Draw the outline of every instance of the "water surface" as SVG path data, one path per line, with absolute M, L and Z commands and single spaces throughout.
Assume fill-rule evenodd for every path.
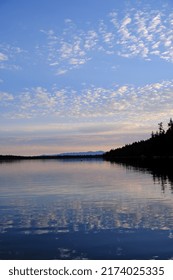
M 100 160 L 22 160 L 23 161 L 6 162 L 0 163 L 0 259 L 169 259 L 173 258 L 173 198 L 171 182 L 164 180 L 164 189 L 162 180 L 155 178 L 151 173 L 145 170 L 126 167 L 119 164 L 113 164 Z

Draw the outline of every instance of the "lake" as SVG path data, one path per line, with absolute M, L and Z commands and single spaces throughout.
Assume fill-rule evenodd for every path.
M 122 165 L 105 161 L 101 159 L 79 160 L 26 160 L 0 163 L 0 259 L 65 259 L 159 259 L 173 259 L 173 192 L 172 182 L 166 177 L 155 176 L 150 170 Z

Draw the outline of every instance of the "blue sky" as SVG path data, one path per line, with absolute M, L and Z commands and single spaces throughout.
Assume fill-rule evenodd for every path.
M 21 154 L 30 155 L 46 153 L 51 154 L 63 152 L 97 150 L 102 150 L 106 151 L 134 141 L 150 137 L 151 131 L 157 129 L 158 122 L 162 121 L 166 129 L 170 117 L 173 117 L 173 1 L 137 0 L 128 1 L 102 0 L 36 0 L 24 1 L 0 0 L 0 23 L 1 27 L 0 38 L 0 154 Z

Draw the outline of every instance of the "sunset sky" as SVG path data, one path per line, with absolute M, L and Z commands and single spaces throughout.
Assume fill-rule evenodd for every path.
M 19 154 L 24 155 L 47 154 L 54 154 L 63 152 L 92 151 L 101 150 L 106 151 L 137 140 L 149 138 L 152 130 L 157 130 L 158 123 L 162 121 L 166 130 L 168 121 L 173 115 L 173 1 L 153 0 L 45 0 L 0 0 L 0 143 L 0 154 Z

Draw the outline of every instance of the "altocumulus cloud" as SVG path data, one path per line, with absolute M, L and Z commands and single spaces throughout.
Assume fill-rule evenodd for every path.
M 82 30 L 69 19 L 65 21 L 66 26 L 61 35 L 55 30 L 41 30 L 47 37 L 47 44 L 46 49 L 48 50 L 47 59 L 49 66 L 54 68 L 57 75 L 65 74 L 69 71 L 87 64 L 89 61 L 94 59 L 95 52 L 102 52 L 106 55 L 116 55 L 128 58 L 133 57 L 141 57 L 147 60 L 152 60 L 154 56 L 172 63 L 173 61 L 173 51 L 172 47 L 173 35 L 173 14 L 171 11 L 169 14 L 163 11 L 153 10 L 147 9 L 141 10 L 133 8 L 126 13 L 121 15 L 121 19 L 117 12 L 110 12 L 109 16 L 109 20 L 100 20 L 95 28 L 93 28 Z M 42 47 L 40 45 L 40 52 L 42 51 Z
M 96 121 L 101 120 L 108 120 L 113 117 L 120 120 L 127 120 L 135 117 L 137 123 L 140 116 L 145 119 L 146 115 L 150 115 L 150 119 L 168 114 L 171 114 L 172 110 L 173 91 L 173 81 L 163 81 L 159 83 L 148 84 L 142 87 L 137 87 L 129 85 L 123 86 L 115 86 L 111 88 L 96 87 L 94 86 L 86 87 L 79 92 L 71 88 L 66 88 L 60 89 L 53 87 L 50 90 L 42 87 L 28 88 L 23 91 L 18 93 L 18 95 L 14 95 L 11 93 L 0 92 L 1 107 L 5 104 L 6 108 L 6 112 L 1 111 L 1 117 L 6 118 L 40 118 L 41 116 L 55 118 L 57 122 L 64 118 L 64 120 L 75 120 L 77 123 L 79 119 Z
M 22 69 L 22 65 L 17 62 L 16 62 L 21 56 L 25 57 L 26 53 L 27 52 L 20 48 L 21 47 L 3 43 L 5 44 L 0 44 L 0 69 L 11 70 L 18 70 Z

